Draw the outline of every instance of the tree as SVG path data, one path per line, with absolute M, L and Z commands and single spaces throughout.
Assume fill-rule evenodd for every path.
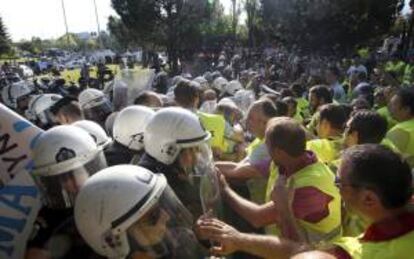
M 170 66 L 174 72 L 178 72 L 178 59 L 184 60 L 190 57 L 201 41 L 201 26 L 205 18 L 207 3 L 205 0 L 194 0 L 190 1 L 184 0 L 112 0 L 112 6 L 120 17 L 121 22 L 134 37 L 137 42 L 145 48 L 154 49 L 158 46 L 167 50 Z
M 224 7 L 219 0 L 215 0 L 210 2 L 208 7 L 207 14 L 207 20 L 203 23 L 201 31 L 203 38 L 203 47 L 213 50 L 218 51 L 222 49 L 224 41 L 234 37 L 233 26 L 233 15 L 226 15 L 224 12 Z
M 56 46 L 59 48 L 69 50 L 74 50 L 79 48 L 78 39 L 73 33 L 69 33 L 62 36 L 56 40 Z
M 247 23 L 248 35 L 249 47 L 252 48 L 256 46 L 256 35 L 260 26 L 259 24 L 260 22 L 260 8 L 261 6 L 259 1 L 257 0 L 245 0 L 245 8 L 247 15 Z
M 113 16 L 110 16 L 108 20 L 107 26 L 112 38 L 113 38 L 114 42 L 113 43 L 114 47 L 120 51 L 125 51 L 131 48 L 132 48 L 136 47 L 139 43 L 139 39 L 135 36 L 134 32 L 128 29 L 121 19 L 118 18 Z
M 37 55 L 43 53 L 49 49 L 52 48 L 59 47 L 55 40 L 51 40 L 51 39 L 47 40 L 43 40 L 38 37 L 32 37 L 31 40 L 22 40 L 19 42 L 15 43 L 16 47 L 21 50 L 33 54 Z
M 5 25 L 4 25 L 1 16 L 0 19 L 0 55 L 7 54 L 11 51 L 11 41 L 7 32 Z
M 364 44 L 370 40 L 381 37 L 390 30 L 396 17 L 396 8 L 399 0 L 316 0 L 312 1 L 306 0 L 262 0 L 262 15 L 264 24 L 269 40 L 278 39 L 284 42 L 288 46 L 296 46 L 306 51 L 351 51 L 360 44 Z

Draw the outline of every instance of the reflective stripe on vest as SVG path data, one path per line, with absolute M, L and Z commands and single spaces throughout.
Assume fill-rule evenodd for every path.
M 288 178 L 287 184 L 289 192 L 303 187 L 314 187 L 333 198 L 328 205 L 329 215 L 323 219 L 316 223 L 312 223 L 301 220 L 298 220 L 299 225 L 310 243 L 316 243 L 322 241 L 328 241 L 340 236 L 342 231 L 341 220 L 341 199 L 338 188 L 335 185 L 335 176 L 327 166 L 321 162 L 317 162 L 300 170 Z

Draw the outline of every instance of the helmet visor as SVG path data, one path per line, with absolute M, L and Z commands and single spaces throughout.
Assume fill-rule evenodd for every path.
M 94 158 L 84 165 L 73 170 L 54 175 L 42 175 L 41 172 L 36 174 L 35 178 L 41 190 L 46 203 L 48 207 L 57 209 L 70 208 L 74 206 L 74 202 L 77 194 L 84 183 L 91 175 L 106 167 L 106 161 L 103 153 L 101 150 Z
M 196 176 L 200 178 L 199 181 L 200 198 L 202 206 L 204 213 L 217 216 L 219 212 L 221 204 L 220 192 L 218 179 L 215 168 L 213 154 L 210 146 L 206 143 L 200 145 L 197 160 L 197 164 L 195 170 Z
M 197 253 L 197 240 L 192 230 L 193 219 L 191 214 L 182 204 L 171 189 L 167 186 L 156 204 L 151 207 L 144 215 L 127 229 L 128 239 L 132 258 L 139 258 L 148 256 L 151 258 L 198 258 Z
M 221 202 L 219 184 L 215 168 L 212 150 L 209 144 L 204 142 L 197 145 L 196 147 L 186 148 L 181 151 L 180 158 L 181 167 L 184 168 L 190 178 L 192 183 L 198 186 L 201 203 L 204 213 L 208 212 L 217 215 Z

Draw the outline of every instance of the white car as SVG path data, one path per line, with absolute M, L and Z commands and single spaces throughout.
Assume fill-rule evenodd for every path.
M 77 68 L 81 68 L 83 63 L 82 63 L 78 61 L 71 61 L 69 62 L 65 65 L 66 69 L 72 70 Z
M 34 73 L 32 69 L 26 65 L 19 65 L 19 69 L 20 68 L 22 72 L 22 76 L 25 78 L 29 78 L 34 76 Z

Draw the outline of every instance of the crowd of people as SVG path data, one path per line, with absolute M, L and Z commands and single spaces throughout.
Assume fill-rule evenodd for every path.
M 282 48 L 272 48 L 253 58 L 242 53 L 221 52 L 213 62 L 200 56 L 200 67 L 205 71 L 194 76 L 188 72 L 172 77 L 161 69 L 149 88 L 135 96 L 128 96 L 129 103 L 116 100 L 116 87 L 103 90 L 88 88 L 57 93 L 49 89 L 38 89 L 29 82 L 5 76 L 1 102 L 45 131 L 36 141 L 32 154 L 34 164 L 32 173 L 43 196 L 43 204 L 27 244 L 25 258 L 208 258 L 410 258 L 414 252 L 414 213 L 412 209 L 414 152 L 414 72 L 409 61 L 372 55 L 364 59 L 356 55 L 350 61 L 324 57 L 294 55 Z

